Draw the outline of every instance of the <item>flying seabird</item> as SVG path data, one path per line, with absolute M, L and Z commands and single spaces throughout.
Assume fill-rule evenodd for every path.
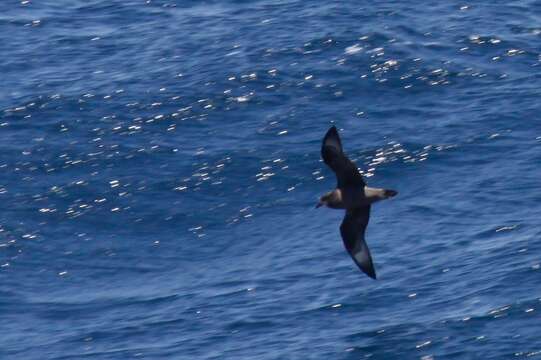
M 368 187 L 359 172 L 356 165 L 343 153 L 342 146 L 336 127 L 332 126 L 327 132 L 323 140 L 321 152 L 323 160 L 336 174 L 337 184 L 336 188 L 320 197 L 316 209 L 323 205 L 335 209 L 345 209 L 346 213 L 340 227 L 340 232 L 346 249 L 360 269 L 370 277 L 376 280 L 376 275 L 369 249 L 365 241 L 365 231 L 369 221 L 371 204 L 397 195 L 397 191 L 393 190 Z

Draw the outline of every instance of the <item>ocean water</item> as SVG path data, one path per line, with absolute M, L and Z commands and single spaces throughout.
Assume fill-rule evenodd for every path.
M 0 359 L 541 359 L 541 105 L 541 4 L 537 1 L 481 1 L 471 2 L 351 1 L 28 0 L 0 2 L 0 347 Z M 369 184 L 399 190 L 399 197 L 374 205 L 367 236 L 379 278 L 375 282 L 360 272 L 344 250 L 338 229 L 343 212 L 314 207 L 318 197 L 335 185 L 335 177 L 320 159 L 320 141 L 331 124 L 338 126 L 346 152 L 362 170 Z

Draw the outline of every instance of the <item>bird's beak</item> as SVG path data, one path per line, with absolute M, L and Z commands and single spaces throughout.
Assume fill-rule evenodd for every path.
M 321 201 L 317 203 L 315 207 L 316 208 L 318 208 L 322 206 L 323 204 Z

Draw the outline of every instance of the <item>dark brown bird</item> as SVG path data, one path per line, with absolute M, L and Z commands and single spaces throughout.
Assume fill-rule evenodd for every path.
M 359 172 L 356 165 L 343 153 L 342 146 L 336 127 L 332 126 L 324 137 L 321 150 L 323 161 L 336 173 L 337 185 L 335 189 L 323 195 L 316 206 L 318 208 L 323 205 L 334 209 L 345 209 L 346 213 L 340 227 L 340 231 L 345 247 L 358 267 L 371 278 L 376 279 L 376 275 L 369 249 L 365 241 L 365 231 L 369 221 L 371 204 L 397 195 L 397 191 L 393 190 L 368 187 Z

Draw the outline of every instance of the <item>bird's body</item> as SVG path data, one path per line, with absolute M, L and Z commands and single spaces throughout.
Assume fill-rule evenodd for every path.
M 321 151 L 324 162 L 335 172 L 337 179 L 337 187 L 321 197 L 316 207 L 324 206 L 335 209 L 345 209 L 346 213 L 341 225 L 340 230 L 346 249 L 360 269 L 375 280 L 376 276 L 369 249 L 364 238 L 365 231 L 369 220 L 371 205 L 375 202 L 395 196 L 397 192 L 393 190 L 367 187 L 356 166 L 343 152 L 341 142 L 336 127 L 332 126 L 324 137 Z
M 388 198 L 390 196 L 385 192 L 390 190 L 387 190 L 365 186 L 363 187 L 353 187 L 337 188 L 323 196 L 322 199 L 325 198 L 324 203 L 327 207 L 335 209 L 347 209 L 368 206 L 378 201 Z

